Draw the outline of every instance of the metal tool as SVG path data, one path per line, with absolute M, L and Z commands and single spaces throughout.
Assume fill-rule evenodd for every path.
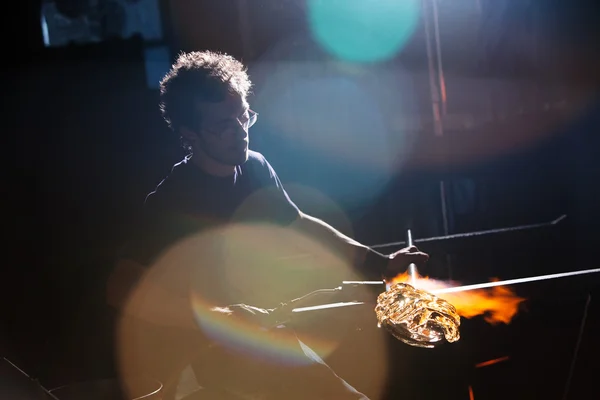
M 510 285 L 547 280 L 564 278 L 581 275 L 600 273 L 600 268 L 591 269 L 575 271 L 546 275 L 519 278 L 500 281 L 489 282 L 460 286 L 437 289 L 431 291 L 434 295 L 449 293 L 453 293 L 472 290 L 483 289 L 500 286 Z M 359 305 L 365 304 L 367 302 L 341 302 L 309 307 L 303 307 L 298 309 L 294 309 L 293 312 L 303 312 L 327 308 L 335 308 Z M 344 281 L 343 285 L 355 285 L 353 286 L 364 285 L 372 286 L 375 288 L 380 288 L 385 286 L 385 281 Z
M 511 285 L 523 283 L 547 280 L 587 274 L 591 274 L 600 273 L 600 268 L 590 269 L 545 275 L 520 278 L 498 281 L 489 282 L 453 287 L 438 289 L 432 291 L 433 294 L 455 293 L 472 290 L 485 289 L 493 287 Z
M 3 360 L 11 367 L 20 374 L 26 379 L 32 383 L 32 389 L 35 389 L 35 392 L 31 391 L 26 393 L 30 399 L 42 399 L 42 394 L 44 399 L 61 400 L 43 386 L 37 378 L 35 378 L 28 374 L 7 358 L 3 356 Z M 23 396 L 25 392 L 20 395 Z M 16 391 L 14 394 L 17 395 Z M 24 398 L 20 397 L 18 398 Z
M 411 263 L 408 267 L 407 272 L 409 277 L 409 281 L 412 286 L 415 286 L 416 280 L 418 276 L 417 268 L 415 264 Z M 408 247 L 413 246 L 414 246 L 411 230 L 409 230 L 411 229 L 407 230 L 407 243 Z
M 305 295 L 282 304 L 274 310 L 273 314 L 275 318 L 275 326 L 282 325 L 289 322 L 293 314 L 311 311 L 315 311 L 333 308 L 370 304 L 374 304 L 378 295 L 386 290 L 386 281 L 343 281 L 341 286 L 329 289 L 321 289 L 313 291 Z

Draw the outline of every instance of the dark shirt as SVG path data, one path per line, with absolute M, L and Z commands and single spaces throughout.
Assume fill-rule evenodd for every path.
M 262 154 L 250 150 L 247 162 L 237 167 L 233 176 L 217 177 L 206 174 L 187 157 L 173 166 L 171 172 L 146 198 L 141 219 L 137 225 L 134 236 L 125 248 L 122 256 L 136 261 L 144 265 L 150 265 L 159 253 L 176 242 L 190 235 L 217 228 L 226 224 L 245 223 L 269 223 L 282 226 L 290 225 L 299 215 L 299 211 L 284 189 L 275 171 Z
M 212 305 L 223 305 L 256 299 L 251 295 L 264 286 L 259 275 L 276 279 L 274 274 L 283 275 L 278 263 L 262 260 L 263 255 L 272 254 L 279 231 L 299 217 L 299 210 L 286 193 L 275 171 L 260 153 L 249 151 L 248 161 L 237 168 L 234 174 L 228 177 L 217 177 L 206 174 L 187 158 L 176 164 L 170 173 L 145 200 L 142 216 L 136 225 L 132 237 L 119 257 L 133 260 L 149 268 L 165 289 L 182 297 L 191 292 L 202 295 L 203 302 Z M 263 226 L 275 226 L 268 234 L 261 236 Z M 255 281 L 250 285 L 248 280 L 253 277 Z

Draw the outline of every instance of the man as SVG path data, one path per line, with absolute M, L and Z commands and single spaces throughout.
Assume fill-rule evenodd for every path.
M 341 264 L 350 265 L 363 276 L 393 275 L 405 270 L 410 263 L 422 263 L 429 257 L 412 246 L 391 255 L 382 255 L 346 236 L 324 222 L 301 212 L 288 196 L 274 170 L 262 155 L 249 149 L 249 128 L 257 121 L 257 114 L 248 107 L 247 99 L 251 84 L 244 65 L 229 55 L 206 51 L 181 54 L 161 83 L 161 110 L 166 121 L 190 153 L 171 172 L 146 199 L 140 227 L 123 253 L 108 284 L 108 302 L 124 311 L 136 323 L 124 322 L 120 332 L 122 344 L 119 349 L 123 373 L 129 375 L 151 373 L 165 385 L 165 399 L 172 398 L 180 370 L 195 359 L 215 357 L 209 363 L 195 363 L 195 373 L 202 386 L 211 387 L 224 374 L 230 377 L 222 383 L 237 388 L 227 393 L 271 395 L 265 398 L 365 398 L 331 371 L 321 359 L 301 342 L 296 343 L 308 360 L 302 367 L 288 369 L 224 350 L 221 344 L 215 345 L 223 335 L 208 335 L 214 318 L 237 318 L 257 327 L 252 336 L 271 324 L 270 311 L 240 304 L 251 302 L 242 298 L 258 292 L 270 292 L 270 288 L 255 287 L 247 288 L 251 276 L 252 240 L 263 247 L 286 236 L 299 243 L 306 237 L 325 245 Z M 244 227 L 237 230 L 245 233 L 235 246 L 230 246 L 231 234 L 227 226 Z M 226 262 L 231 252 L 243 254 L 234 262 Z M 266 279 L 278 269 L 273 268 L 263 275 Z M 266 230 L 275 233 L 256 240 Z M 264 372 L 242 382 L 257 370 Z M 190 291 L 201 300 L 190 301 Z M 306 286 L 305 293 L 315 290 L 315 286 Z M 243 371 L 233 377 L 232 369 Z M 297 237 L 288 232 L 300 232 Z

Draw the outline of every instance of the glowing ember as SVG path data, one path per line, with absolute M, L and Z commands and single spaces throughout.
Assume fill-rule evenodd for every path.
M 447 301 L 454 306 L 459 315 L 466 318 L 471 318 L 479 315 L 483 315 L 485 320 L 491 324 L 503 323 L 508 324 L 517 313 L 520 305 L 525 299 L 517 296 L 512 290 L 505 286 L 499 286 L 488 289 L 472 290 L 468 291 L 436 294 L 436 296 Z M 460 285 L 452 283 L 451 284 L 426 277 L 418 276 L 413 283 L 415 287 L 434 294 L 439 290 Z M 407 282 L 411 280 L 408 274 L 405 273 L 397 276 L 391 281 L 391 284 Z
M 398 283 L 390 286 L 388 290 L 378 296 L 377 303 L 375 310 L 380 327 L 384 327 L 396 338 L 412 346 L 431 348 L 436 344 L 441 343 L 444 339 L 449 342 L 454 342 L 460 339 L 459 330 L 460 318 L 455 309 L 450 303 L 423 290 L 417 289 L 405 283 Z
M 510 357 L 509 356 L 506 356 L 502 357 L 490 360 L 476 364 L 475 367 L 478 368 L 486 367 L 492 365 L 505 361 L 509 360 Z

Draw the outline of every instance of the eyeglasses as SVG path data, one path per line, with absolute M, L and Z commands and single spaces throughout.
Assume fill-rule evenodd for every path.
M 238 117 L 238 121 L 242 126 L 244 130 L 248 130 L 251 127 L 256 123 L 258 118 L 258 114 L 254 111 L 249 109 L 248 112 L 248 116 L 247 118 L 243 117 L 241 121 Z
M 244 115 L 238 118 L 222 122 L 209 129 L 203 129 L 212 134 L 219 136 L 234 134 L 237 132 L 240 126 L 247 132 L 251 126 L 252 127 L 257 121 L 258 115 L 259 114 L 249 109 Z

